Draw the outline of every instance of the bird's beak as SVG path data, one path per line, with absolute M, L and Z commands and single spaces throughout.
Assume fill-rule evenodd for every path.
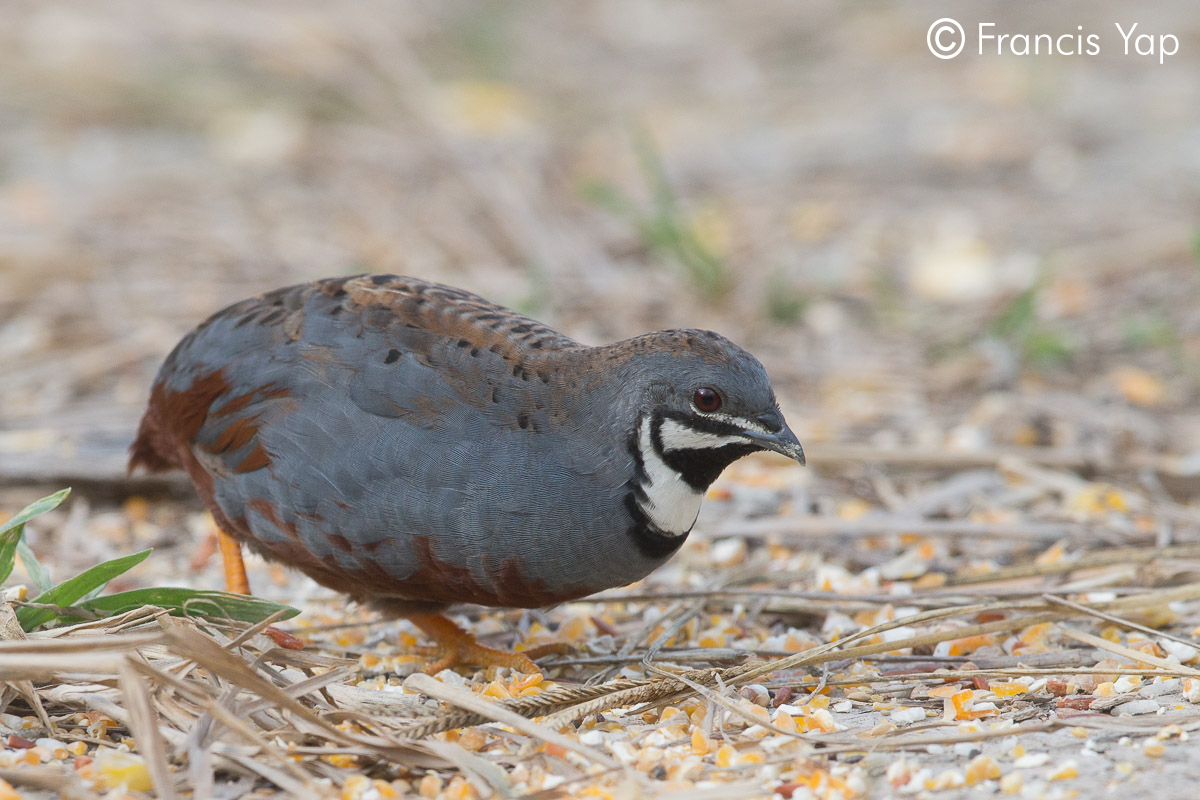
M 803 449 L 795 434 L 791 430 L 780 418 L 781 430 L 775 433 L 762 433 L 752 430 L 744 430 L 741 435 L 757 446 L 780 454 L 797 461 L 801 466 L 806 463 Z

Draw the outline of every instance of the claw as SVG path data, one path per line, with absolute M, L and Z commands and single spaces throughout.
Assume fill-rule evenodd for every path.
M 422 671 L 430 675 L 461 665 L 468 665 L 481 667 L 501 666 L 527 673 L 540 675 L 542 670 L 525 654 L 491 648 L 478 643 L 474 636 L 461 628 L 445 616 L 438 614 L 419 614 L 410 616 L 411 621 L 419 627 L 437 643 L 441 657 L 424 667 Z

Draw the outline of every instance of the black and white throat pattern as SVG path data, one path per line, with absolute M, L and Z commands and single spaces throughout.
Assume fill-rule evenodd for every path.
M 637 444 L 642 466 L 637 501 L 638 507 L 660 535 L 681 537 L 689 533 L 697 518 L 706 489 L 693 486 L 686 481 L 682 473 L 667 463 L 661 440 L 662 420 L 646 416 L 641 419 Z
M 705 421 L 704 428 L 695 427 L 695 420 L 659 415 L 645 415 L 640 421 L 637 439 L 637 448 L 640 464 L 638 489 L 634 495 L 637 508 L 656 536 L 683 539 L 691 530 L 696 520 L 707 488 L 731 462 L 758 449 L 739 434 L 740 430 L 758 426 L 745 420 L 720 417 Z

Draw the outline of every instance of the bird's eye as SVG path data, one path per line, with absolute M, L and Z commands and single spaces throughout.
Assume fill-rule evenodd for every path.
M 716 390 L 710 387 L 701 387 L 696 390 L 693 397 L 693 402 L 697 410 L 706 413 L 716 412 L 721 406 L 722 402 L 721 397 Z

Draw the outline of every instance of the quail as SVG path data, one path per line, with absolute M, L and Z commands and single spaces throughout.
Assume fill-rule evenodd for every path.
M 248 593 L 240 546 L 297 569 L 322 584 L 390 614 L 408 617 L 440 645 L 444 654 L 430 671 L 460 663 L 537 669 L 525 656 L 484 648 L 441 613 L 452 603 L 528 608 L 543 607 L 637 581 L 673 556 L 694 526 L 705 490 L 731 462 L 755 451 L 774 451 L 804 463 L 803 449 L 782 416 L 763 365 L 717 332 L 669 329 L 602 346 L 588 346 L 469 292 L 408 277 L 370 275 L 328 279 L 284 288 L 229 306 L 202 323 L 178 344 L 160 369 L 131 451 L 130 469 L 185 469 L 219 527 L 229 589 Z

